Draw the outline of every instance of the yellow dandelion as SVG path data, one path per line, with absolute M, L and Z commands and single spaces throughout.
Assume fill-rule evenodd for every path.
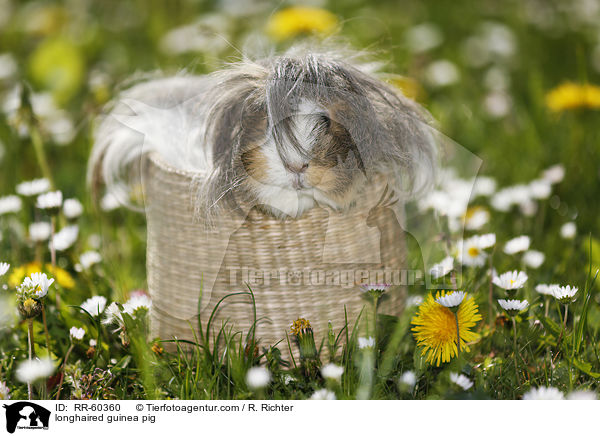
M 424 90 L 418 81 L 412 78 L 396 74 L 385 74 L 381 76 L 383 80 L 391 85 L 400 91 L 406 97 L 413 100 L 417 100 L 421 99 L 424 95 Z
M 42 265 L 40 262 L 30 262 L 30 263 L 14 268 L 8 279 L 9 286 L 14 288 L 20 285 L 23 281 L 25 277 L 29 276 L 33 273 L 39 272 L 43 272 Z M 75 282 L 72 276 L 65 270 L 57 266 L 53 269 L 51 264 L 46 264 L 43 269 L 52 276 L 61 287 L 68 289 L 75 287 Z
M 269 20 L 267 27 L 267 33 L 275 39 L 281 41 L 295 36 L 301 34 L 311 34 L 328 35 L 332 33 L 336 30 L 338 23 L 337 17 L 332 13 L 323 9 L 312 7 L 296 6 L 283 9 L 273 14 Z
M 311 329 L 310 321 L 308 319 L 302 318 L 298 318 L 297 320 L 293 321 L 293 322 L 290 328 L 292 334 L 297 336 L 302 333 L 303 333 L 308 330 Z
M 546 96 L 546 104 L 550 110 L 557 112 L 579 108 L 600 109 L 600 87 L 588 84 L 578 84 L 570 82 L 566 82 L 548 92 Z
M 435 300 L 446 295 L 444 290 L 440 292 L 434 297 L 431 293 L 419 307 L 418 311 L 412 320 L 413 327 L 412 331 L 419 347 L 423 347 L 422 355 L 426 356 L 426 361 L 437 366 L 442 362 L 448 362 L 457 355 L 457 347 L 456 340 L 457 336 L 456 319 L 454 314 L 450 309 L 440 304 Z M 465 297 L 458 309 L 457 313 L 460 336 L 460 350 L 470 351 L 467 343 L 476 340 L 478 335 L 470 330 L 482 318 L 472 297 Z

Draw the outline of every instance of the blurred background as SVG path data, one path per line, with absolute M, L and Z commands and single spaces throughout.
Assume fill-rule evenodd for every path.
M 523 228 L 511 221 L 521 219 L 508 214 L 496 219 L 495 226 L 529 232 L 550 258 L 562 249 L 545 242 L 546 233 L 564 221 L 575 221 L 582 234 L 598 232 L 600 177 L 599 135 L 600 83 L 600 0 L 493 0 L 440 2 L 431 0 L 397 1 L 331 0 L 299 4 L 256 0 L 195 1 L 189 0 L 80 0 L 44 1 L 0 0 L 0 196 L 10 194 L 19 182 L 51 174 L 56 186 L 68 197 L 81 198 L 89 209 L 94 209 L 85 185 L 86 162 L 91 148 L 94 119 L 121 88 L 141 77 L 188 72 L 202 75 L 244 55 L 259 56 L 283 49 L 300 40 L 338 39 L 355 48 L 372 52 L 382 71 L 382 77 L 425 106 L 437 120 L 440 131 L 483 159 L 482 173 L 496 178 L 499 188 L 531 180 L 544 169 L 560 162 L 566 170 L 566 178 L 548 201 L 556 212 Z M 117 208 L 109 196 L 99 202 L 102 220 L 92 214 L 81 218 L 87 233 L 106 235 L 119 242 L 105 258 L 123 266 L 124 281 L 131 276 L 143 277 L 144 217 Z M 31 125 L 38 126 L 48 163 L 46 171 L 32 139 Z M 4 237 L 1 247 L 18 259 L 20 247 Z

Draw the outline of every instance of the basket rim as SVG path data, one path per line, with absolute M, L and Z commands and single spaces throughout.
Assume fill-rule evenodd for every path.
M 209 171 L 194 171 L 178 168 L 172 165 L 163 158 L 160 153 L 156 151 L 146 153 L 146 158 L 163 171 L 173 174 L 184 176 L 190 178 L 207 176 L 209 173 Z

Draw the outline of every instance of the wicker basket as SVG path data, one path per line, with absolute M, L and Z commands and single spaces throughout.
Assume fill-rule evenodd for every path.
M 153 302 L 151 317 L 151 334 L 166 339 L 193 339 L 198 313 L 205 325 L 217 302 L 228 294 L 247 290 L 247 280 L 255 296 L 256 315 L 260 320 L 255 333 L 261 345 L 272 345 L 284 339 L 292 321 L 300 317 L 309 318 L 318 343 L 326 333 L 329 319 L 337 331 L 343 327 L 346 307 L 349 322 L 353 323 L 366 303 L 355 282 L 360 273 L 364 283 L 370 280 L 364 273 L 381 274 L 384 269 L 400 270 L 404 264 L 405 254 L 404 239 L 395 214 L 381 214 L 373 226 L 367 225 L 371 208 L 381 195 L 381 187 L 370 186 L 365 193 L 364 207 L 357 207 L 342 215 L 320 208 L 315 208 L 298 220 L 277 220 L 252 209 L 246 220 L 240 220 L 235 214 L 219 217 L 217 226 L 209 227 L 195 219 L 190 185 L 193 179 L 199 175 L 177 170 L 167 165 L 155 155 L 149 155 L 144 165 L 143 176 L 147 221 L 147 256 L 148 286 Z M 233 326 L 233 331 L 248 332 L 254 320 L 251 300 L 246 294 L 224 299 L 212 324 L 218 331 L 225 320 Z M 396 285 L 381 302 L 380 312 L 398 316 L 403 308 L 405 289 Z M 289 356 L 287 345 L 279 345 L 283 355 Z

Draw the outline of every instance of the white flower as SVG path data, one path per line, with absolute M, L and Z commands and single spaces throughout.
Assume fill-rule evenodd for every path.
M 2 276 L 7 272 L 11 265 L 5 262 L 0 262 L 0 276 Z
M 269 370 L 263 367 L 253 367 L 248 370 L 246 377 L 246 383 L 249 388 L 254 390 L 259 389 L 266 387 L 269 383 L 271 379 L 271 374 Z
M 523 287 L 528 278 L 527 274 L 525 272 L 521 271 L 514 270 L 514 271 L 505 272 L 499 276 L 494 277 L 492 281 L 496 285 L 504 289 L 508 290 L 519 289 Z
M 433 86 L 438 87 L 442 87 L 451 85 L 457 82 L 460 78 L 460 72 L 454 63 L 444 59 L 433 62 L 426 68 L 425 75 L 426 80 Z
M 101 209 L 104 211 L 111 211 L 120 207 L 121 206 L 121 202 L 119 201 L 119 197 L 114 193 L 110 192 L 107 192 L 102 198 L 100 202 Z
M 460 387 L 465 391 L 469 389 L 473 386 L 473 382 L 463 374 L 458 374 L 453 372 L 451 373 L 450 374 L 450 380 L 454 383 Z
M 499 211 L 506 212 L 510 210 L 512 206 L 518 205 L 521 206 L 531 203 L 530 190 L 528 186 L 524 185 L 515 185 L 502 189 L 492 196 L 491 201 L 492 207 Z
M 22 283 L 19 289 L 24 291 L 25 290 L 34 290 L 34 293 L 37 298 L 42 298 L 46 296 L 50 286 L 51 286 L 55 279 L 48 279 L 45 273 L 36 272 L 32 273 L 30 277 L 26 277 Z
M 0 381 L 0 400 L 9 400 L 10 398 L 9 390 L 10 392 L 10 390 L 5 383 Z
M 529 250 L 524 253 L 523 258 L 523 262 L 528 266 L 535 269 L 539 268 L 543 263 L 545 259 L 544 253 L 534 250 Z
M 436 302 L 447 308 L 451 308 L 459 306 L 465 298 L 466 293 L 462 291 L 454 291 L 447 295 L 442 296 L 437 298 Z
M 406 307 L 418 306 L 423 303 L 424 299 L 422 296 L 418 295 L 412 295 L 407 298 L 406 303 Z
M 538 284 L 535 288 L 536 292 L 537 292 L 543 295 L 549 295 L 554 296 L 554 288 L 559 287 L 559 285 L 557 284 Z
M 7 195 L 9 196 L 0 197 L 0 216 L 9 213 L 15 213 L 21 210 L 22 205 L 22 201 L 18 196 L 14 195 Z
M 565 304 L 572 302 L 575 296 L 578 291 L 577 287 L 570 288 L 572 286 L 568 285 L 566 286 L 556 286 L 552 288 L 552 295 L 558 300 L 562 303 Z
M 30 224 L 29 229 L 29 236 L 32 242 L 42 242 L 48 240 L 51 234 L 51 227 L 50 223 L 41 221 L 42 222 L 35 222 Z
M 457 258 L 463 265 L 470 266 L 483 266 L 487 257 L 487 254 L 482 247 L 480 237 L 476 235 L 464 240 L 459 241 L 457 245 Z
M 573 239 L 576 234 L 576 227 L 575 223 L 571 222 L 566 222 L 568 223 L 563 224 L 560 229 L 560 234 L 562 238 L 567 239 Z
M 360 285 L 360 288 L 363 293 L 366 293 L 372 291 L 380 292 L 384 292 L 389 289 L 392 285 L 380 283 L 382 284 L 364 284 Z
M 83 253 L 82 253 L 80 257 L 80 264 L 83 268 L 84 269 L 88 269 L 95 264 L 101 262 L 102 258 L 100 254 L 98 252 L 94 251 L 87 251 Z
M 51 191 L 53 192 L 48 192 L 44 194 L 38 195 L 36 203 L 36 207 L 40 209 L 56 209 L 60 207 L 62 203 L 63 196 L 61 191 Z
M 325 389 L 322 389 L 315 391 L 311 397 L 309 398 L 312 400 L 336 400 L 336 398 L 335 393 L 329 390 Z
M 435 279 L 446 276 L 446 275 L 453 270 L 454 264 L 454 259 L 449 256 L 444 258 L 441 262 L 433 265 L 429 272 L 431 276 Z
M 596 393 L 592 391 L 579 390 L 577 391 L 573 391 L 568 394 L 566 399 L 569 400 L 597 400 L 597 395 Z M 1 395 L 0 398 L 1 400 Z
M 496 235 L 493 233 L 488 233 L 479 236 L 478 245 L 479 243 L 480 248 L 485 249 L 493 247 L 496 243 Z
M 504 253 L 511 255 L 520 252 L 528 250 L 530 245 L 530 238 L 524 235 L 512 239 L 507 242 L 504 247 Z
M 512 107 L 512 100 L 509 94 L 504 91 L 500 90 L 496 90 L 488 93 L 484 98 L 483 103 L 483 107 L 487 113 L 491 118 L 497 119 L 502 118 L 509 114 Z
M 106 306 L 107 300 L 104 296 L 93 296 L 82 303 L 80 306 L 83 309 L 93 316 L 97 316 L 101 314 L 104 310 Z
M 111 324 L 114 322 L 120 325 L 124 324 L 123 323 L 123 319 L 121 313 L 121 311 L 118 306 L 116 302 L 112 302 L 105 310 L 103 324 Z
M 81 215 L 83 211 L 83 207 L 80 201 L 76 199 L 66 199 L 63 204 L 63 212 L 66 218 L 71 219 L 75 219 Z
M 69 330 L 70 338 L 73 340 L 82 340 L 85 334 L 85 330 L 83 328 L 71 327 L 70 332 Z
M 502 309 L 508 312 L 514 312 L 518 313 L 527 308 L 529 304 L 527 300 L 511 300 L 499 299 L 498 302 Z
M 19 381 L 25 383 L 31 383 L 39 379 L 46 378 L 53 374 L 55 367 L 54 362 L 50 359 L 36 359 L 30 360 L 26 360 L 20 363 L 16 372 L 16 376 Z
M 54 235 L 53 242 L 55 250 L 60 251 L 66 250 L 72 246 L 77 240 L 79 231 L 79 227 L 76 225 L 71 225 L 65 227 L 58 232 Z
M 552 184 L 560 183 L 564 178 L 565 174 L 565 170 L 563 164 L 557 164 L 545 170 L 543 174 L 542 178 Z
M 322 376 L 327 379 L 331 379 L 339 381 L 345 369 L 341 366 L 336 365 L 332 363 L 327 363 L 329 364 L 324 365 L 320 370 Z
M 16 186 L 16 192 L 21 195 L 28 197 L 38 195 L 44 193 L 50 189 L 50 182 L 45 178 L 41 178 L 39 179 L 35 179 L 30 181 L 26 181 L 21 183 Z
M 370 348 L 375 346 L 375 339 L 372 337 L 364 338 L 366 337 L 359 337 L 358 339 L 358 343 L 359 349 Z
M 473 187 L 473 196 L 490 196 L 495 192 L 497 184 L 494 178 L 486 176 L 480 176 L 475 179 Z
M 554 387 L 543 387 L 534 388 L 523 395 L 523 400 L 564 400 L 564 394 Z
M 16 61 L 13 56 L 9 53 L 2 53 L 0 56 L 0 81 L 6 80 L 10 79 L 17 74 L 18 70 L 18 66 Z M 10 10 L 10 3 L 2 2 L 2 7 Z M 6 16 L 4 12 L 2 14 L 2 19 Z M 2 20 L 0 25 L 4 24 L 4 20 Z M 10 17 L 11 12 L 8 10 L 8 14 Z M 0 399 L 2 399 L 1 395 Z
M 289 374 L 284 374 L 283 376 L 283 380 L 285 385 L 289 385 L 292 381 L 293 382 L 297 380 L 292 376 Z
M 412 371 L 406 371 L 401 375 L 399 379 L 399 383 L 406 386 L 411 389 L 416 385 L 417 379 L 416 374 Z
M 406 43 L 409 50 L 414 53 L 421 53 L 432 49 L 440 45 L 443 40 L 442 33 L 436 25 L 431 23 L 422 23 L 407 30 L 405 36 Z
M 152 306 L 152 302 L 149 296 L 145 294 L 141 293 L 142 294 L 137 294 L 132 296 L 128 301 L 123 304 L 123 308 L 126 313 L 134 315 L 138 309 L 143 308 L 149 310 Z
M 468 230 L 478 230 L 482 227 L 489 221 L 490 217 L 490 213 L 486 210 L 482 208 L 477 208 L 474 210 L 468 210 L 465 219 L 465 228 Z
M 97 340 L 92 338 L 92 339 L 89 340 L 89 346 L 92 347 L 96 347 L 97 343 Z
M 546 199 L 550 196 L 552 188 L 550 182 L 543 179 L 539 180 L 535 180 L 529 183 L 530 194 L 533 199 Z

